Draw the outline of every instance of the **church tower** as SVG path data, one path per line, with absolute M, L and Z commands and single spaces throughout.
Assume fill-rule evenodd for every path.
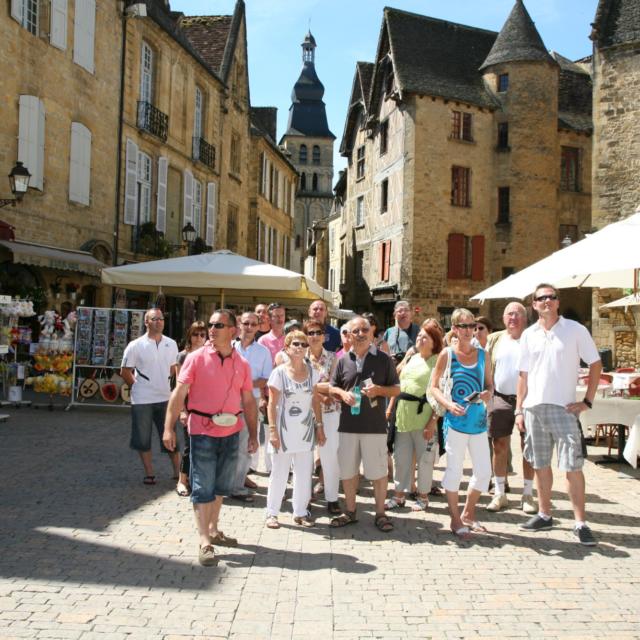
M 291 155 L 291 160 L 300 175 L 296 197 L 294 219 L 294 245 L 291 252 L 291 267 L 302 272 L 307 248 L 312 239 L 309 231 L 315 221 L 328 217 L 331 209 L 333 197 L 332 189 L 333 173 L 333 145 L 335 137 L 328 127 L 325 106 L 323 101 L 324 87 L 316 74 L 315 65 L 316 40 L 309 30 L 302 44 L 302 70 L 298 79 L 293 88 L 287 129 L 280 142 Z

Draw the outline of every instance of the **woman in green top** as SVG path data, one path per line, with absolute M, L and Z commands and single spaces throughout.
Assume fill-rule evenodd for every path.
M 424 323 L 415 341 L 417 352 L 405 365 L 400 375 L 401 394 L 390 401 L 396 403 L 396 433 L 394 447 L 394 470 L 395 494 L 385 503 L 386 510 L 405 506 L 406 496 L 410 489 L 414 471 L 414 458 L 418 463 L 417 498 L 412 508 L 415 512 L 425 510 L 428 505 L 428 494 L 431 488 L 434 464 L 438 445 L 436 434 L 437 418 L 426 399 L 426 391 L 429 387 L 431 375 L 437 359 L 437 354 L 443 349 L 443 337 L 435 323 Z

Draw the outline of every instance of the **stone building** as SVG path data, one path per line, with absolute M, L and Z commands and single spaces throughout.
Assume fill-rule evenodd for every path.
M 291 253 L 291 268 L 303 273 L 307 250 L 312 242 L 311 228 L 314 222 L 327 217 L 331 209 L 333 197 L 332 191 L 333 175 L 333 145 L 335 137 L 328 127 L 325 106 L 323 101 L 324 87 L 317 75 L 315 68 L 315 58 L 316 40 L 309 31 L 302 44 L 302 54 L 303 68 L 291 94 L 292 103 L 289 112 L 288 127 L 280 142 L 291 155 L 292 161 L 300 176 L 296 198 L 294 225 L 294 246 Z
M 637 96 L 640 82 L 640 4 L 635 0 L 600 0 L 593 25 L 593 66 L 594 88 L 593 96 L 594 118 L 593 204 L 593 224 L 598 228 L 632 214 L 640 208 L 640 101 Z M 593 303 L 593 332 L 599 345 L 612 347 L 615 366 L 636 365 L 640 362 L 640 341 L 638 330 L 640 315 L 637 308 L 600 310 L 602 304 L 621 296 L 621 290 L 594 290 Z
M 54 2 L 14 0 L 2 4 L 0 12 L 0 43 L 2 118 L 0 125 L 0 197 L 10 196 L 6 177 L 18 160 L 31 172 L 30 188 L 20 203 L 0 210 L 0 293 L 32 297 L 40 308 L 55 308 L 66 313 L 74 300 L 89 304 L 108 304 L 108 293 L 100 292 L 100 266 L 111 264 L 115 203 L 119 78 L 122 19 L 115 2 Z
M 546 49 L 522 1 L 517 0 L 501 31 L 497 33 L 389 8 L 384 10 L 375 63 L 357 62 L 340 151 L 348 160 L 344 233 L 341 240 L 342 267 L 338 284 L 342 306 L 360 310 L 371 308 L 386 322 L 397 299 L 407 299 L 426 316 L 437 316 L 448 326 L 451 311 L 458 306 L 470 306 L 469 297 L 493 283 L 556 250 L 566 236 L 573 240 L 590 229 L 591 151 L 591 80 L 587 70 Z M 575 293 L 568 302 L 570 315 L 587 318 L 591 309 L 585 293 Z M 494 316 L 501 315 L 502 302 L 481 309 Z
M 251 107 L 250 184 L 250 211 L 248 256 L 279 266 L 290 268 L 291 256 L 291 248 L 293 244 L 293 222 L 298 175 L 287 152 L 276 144 L 277 109 L 273 107 Z
M 249 94 L 244 1 L 237 0 L 233 16 L 188 16 L 172 11 L 165 0 L 146 0 L 146 17 L 127 20 L 123 51 L 123 100 L 117 248 L 116 263 L 164 257 L 177 254 L 224 248 L 243 254 L 249 250 Z M 176 333 L 183 323 L 182 317 L 189 314 L 183 299 L 167 299 L 165 311 L 169 317 L 169 330 Z M 183 229 L 189 225 L 195 229 L 195 241 L 187 249 L 183 242 Z M 128 292 L 128 304 L 143 306 L 138 293 Z

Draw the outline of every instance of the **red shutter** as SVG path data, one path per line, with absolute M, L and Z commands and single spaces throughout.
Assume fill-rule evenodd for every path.
M 380 243 L 378 246 L 378 256 L 379 278 L 380 282 L 384 281 L 384 243 Z
M 453 233 L 448 236 L 448 279 L 460 279 L 464 278 L 464 253 L 465 237 L 463 234 Z
M 484 236 L 472 236 L 472 269 L 471 278 L 475 281 L 480 281 L 484 279 L 484 258 L 485 240 Z
M 387 282 L 390 278 L 390 263 L 391 245 L 391 241 L 386 241 L 388 242 L 383 243 L 383 252 L 384 256 L 383 269 L 383 281 Z

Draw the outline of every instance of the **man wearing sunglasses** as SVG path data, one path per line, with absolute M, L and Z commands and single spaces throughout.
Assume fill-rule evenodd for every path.
M 356 494 L 359 482 L 359 469 L 362 462 L 365 477 L 373 483 L 375 503 L 375 526 L 384 533 L 393 530 L 393 524 L 384 512 L 388 478 L 387 445 L 387 425 L 384 399 L 397 396 L 400 392 L 399 380 L 393 360 L 373 344 L 370 323 L 364 318 L 357 316 L 349 321 L 352 338 L 352 348 L 339 359 L 330 383 L 317 385 L 320 392 L 328 392 L 342 402 L 339 429 L 338 460 L 345 498 L 345 511 L 331 521 L 331 527 L 342 527 L 357 522 L 356 509 Z M 351 409 L 358 404 L 354 391 L 357 386 L 362 394 L 358 412 Z
M 256 342 L 255 338 L 259 325 L 259 319 L 256 313 L 246 312 L 241 315 L 239 326 L 239 335 L 233 344 L 234 348 L 250 364 L 253 383 L 253 394 L 257 408 L 262 394 L 272 370 L 272 360 L 269 350 Z M 247 476 L 251 463 L 252 457 L 248 452 L 248 443 L 249 433 L 246 424 L 240 433 L 238 457 L 234 487 L 232 497 L 243 502 L 253 502 L 253 498 L 247 486 L 250 481 Z M 255 483 L 251 486 L 255 488 Z
M 144 468 L 143 484 L 152 485 L 156 483 L 153 467 L 151 448 L 152 428 L 154 425 L 161 440 L 168 400 L 171 394 L 170 379 L 174 371 L 178 350 L 176 342 L 164 335 L 164 316 L 162 310 L 153 307 L 145 312 L 144 321 L 147 330 L 145 334 L 129 343 L 124 352 L 121 366 L 120 375 L 131 390 L 132 425 L 130 447 L 138 452 Z M 167 450 L 161 442 L 161 450 L 169 454 L 174 468 L 174 475 L 178 477 L 180 468 L 180 454 L 174 450 Z
M 578 419 L 579 414 L 592 406 L 602 368 L 597 348 L 591 336 L 585 327 L 574 321 L 559 316 L 559 302 L 557 290 L 551 285 L 545 283 L 537 286 L 533 296 L 533 307 L 539 317 L 537 322 L 523 332 L 520 343 L 519 374 L 515 415 L 516 427 L 526 433 L 524 455 L 534 468 L 538 486 L 539 512 L 519 528 L 525 531 L 533 532 L 549 530 L 554 526 L 551 514 L 551 494 L 553 481 L 551 458 L 554 446 L 558 449 L 558 468 L 566 474 L 569 495 L 575 516 L 574 534 L 582 545 L 593 546 L 597 543 L 585 520 L 585 481 L 582 469 L 584 462 L 581 431 Z M 576 402 L 575 398 L 580 358 L 590 366 L 587 389 L 583 400 Z
M 238 541 L 226 535 L 217 527 L 223 496 L 232 494 L 235 481 L 240 433 L 246 424 L 248 431 L 248 452 L 253 453 L 257 449 L 256 428 L 256 405 L 253 393 L 254 387 L 250 365 L 231 345 L 236 332 L 236 317 L 231 310 L 220 309 L 211 316 L 209 323 L 209 343 L 188 355 L 179 373 L 176 387 L 170 398 L 164 428 L 163 441 L 168 450 L 175 450 L 175 422 L 187 398 L 188 426 L 191 445 L 191 499 L 195 513 L 199 537 L 199 562 L 205 566 L 213 566 L 218 562 L 213 545 L 236 546 Z

